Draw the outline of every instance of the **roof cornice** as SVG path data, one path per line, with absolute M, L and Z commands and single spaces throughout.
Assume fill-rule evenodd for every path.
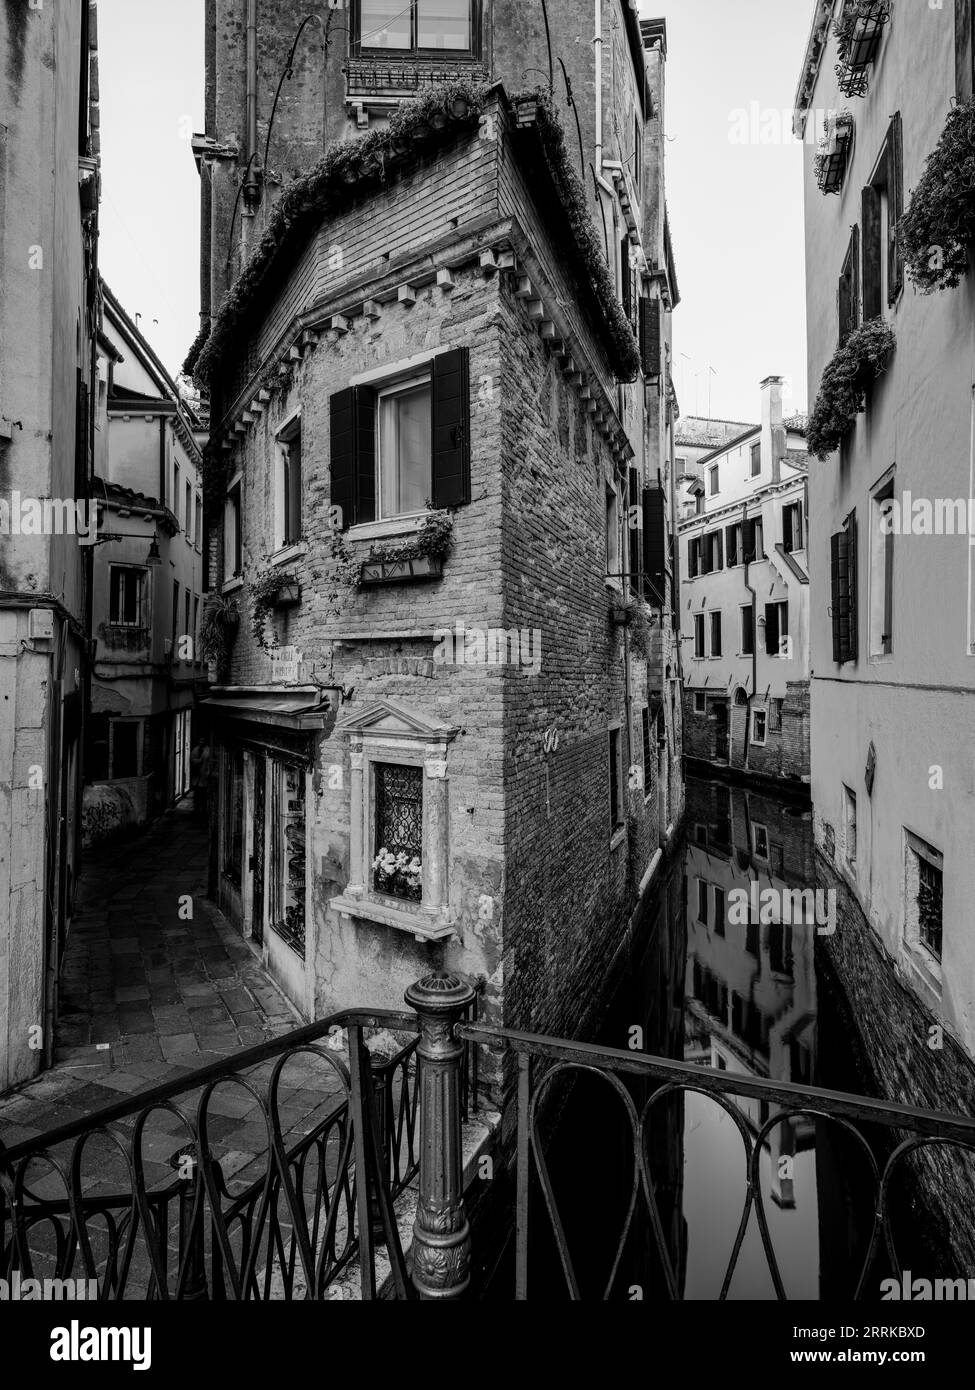
M 817 0 L 796 94 L 793 127 L 796 138 L 804 138 L 807 117 L 829 39 L 829 28 L 835 6 L 835 0 Z

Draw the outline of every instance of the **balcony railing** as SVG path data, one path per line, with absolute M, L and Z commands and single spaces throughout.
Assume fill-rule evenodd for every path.
M 623 1255 L 640 1232 L 657 1260 L 663 1298 L 683 1298 L 682 1278 L 650 1158 L 669 1131 L 662 1114 L 667 1099 L 703 1095 L 728 1114 L 741 1140 L 741 1213 L 718 1297 L 727 1298 L 753 1214 L 776 1297 L 787 1299 L 766 1211 L 759 1161 L 777 1125 L 808 1133 L 814 1122 L 831 1121 L 863 1157 L 872 1182 L 865 1258 L 856 1275 L 855 1298 L 868 1297 L 880 1265 L 902 1276 L 891 1228 L 891 1186 L 911 1155 L 951 1149 L 975 1155 L 975 1120 L 808 1086 L 778 1083 L 644 1054 L 603 1048 L 480 1024 L 472 1015 L 477 993 L 458 976 L 430 975 L 406 992 L 411 1013 L 347 1011 L 132 1098 L 93 1116 L 0 1152 L 0 1277 L 96 1279 L 100 1299 L 320 1300 L 334 1297 L 358 1270 L 358 1289 L 348 1296 L 453 1300 L 468 1292 L 472 1250 L 463 1192 L 462 1127 L 478 1079 L 471 1066 L 480 1050 L 490 1050 L 517 1081 L 514 1109 L 514 1207 L 507 1225 L 515 1240 L 514 1298 L 552 1297 L 551 1284 L 532 1277 L 539 1230 L 553 1238 L 566 1296 L 579 1301 L 594 1281 L 586 1252 L 576 1248 L 552 1171 L 559 1158 L 552 1119 L 558 1089 L 595 1078 L 617 1110 L 631 1177 L 622 1187 L 614 1167 L 612 1190 L 622 1193 L 623 1220 L 597 1295 L 625 1298 Z M 268 1144 L 260 1169 L 232 1191 L 231 1165 L 211 1148 L 222 1116 L 242 1114 L 239 1104 L 259 1115 Z M 319 1074 L 320 1102 L 297 1139 L 286 1140 L 298 1090 L 310 1092 L 312 1068 Z M 416 1190 L 412 1251 L 405 1260 L 397 1222 L 408 1187 Z M 173 1170 L 172 1180 L 151 1181 L 146 1151 L 158 1155 L 160 1142 Z M 408 1039 L 387 1056 L 368 1050 L 374 1030 Z M 890 1132 L 889 1156 L 879 1160 L 862 1127 Z M 971 1169 L 960 1170 L 958 1200 L 972 1206 Z M 766 1103 L 768 1119 L 749 1122 L 740 1101 Z M 153 1114 L 171 1122 L 163 1138 L 148 1139 Z M 595 1188 L 574 1185 L 576 1212 Z M 102 1146 L 96 1169 L 85 1163 L 96 1143 Z M 346 1047 L 332 1051 L 340 1030 Z

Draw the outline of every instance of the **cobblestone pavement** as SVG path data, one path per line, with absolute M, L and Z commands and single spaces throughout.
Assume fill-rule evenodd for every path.
M 263 970 L 253 951 L 205 896 L 207 876 L 205 831 L 186 802 L 157 821 L 139 839 L 87 855 L 80 893 L 81 911 L 73 923 L 63 970 L 54 1068 L 0 1100 L 0 1139 L 9 1147 L 81 1117 L 87 1117 L 121 1099 L 295 1028 L 301 1021 Z M 245 1182 L 262 1172 L 268 1133 L 258 1103 L 239 1086 L 224 1081 L 209 1102 L 209 1138 L 226 1177 Z M 325 1062 L 301 1056 L 288 1065 L 282 1096 L 282 1127 L 287 1132 L 307 1133 L 335 1104 L 340 1084 Z M 189 1137 L 178 1116 L 155 1111 L 142 1146 L 149 1183 L 173 1177 L 168 1162 Z M 249 1075 L 261 1092 L 270 1062 Z M 196 1092 L 179 1099 L 185 1114 Z M 108 1185 L 122 1173 L 100 1175 Z M 191 902 L 192 920 L 183 919 Z

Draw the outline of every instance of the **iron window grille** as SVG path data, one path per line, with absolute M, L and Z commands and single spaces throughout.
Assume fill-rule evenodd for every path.
M 818 187 L 824 195 L 839 194 L 842 188 L 853 147 L 854 121 L 851 112 L 837 112 L 828 118 L 823 136 L 816 157 L 815 170 Z
M 415 870 L 410 873 L 409 866 L 415 862 L 422 862 L 423 796 L 423 767 L 376 762 L 374 766 L 375 790 L 375 852 L 377 859 L 384 852 L 398 863 L 390 867 L 377 863 L 374 869 L 374 887 L 377 892 L 407 901 L 418 902 L 422 900 L 422 887 Z
M 840 90 L 845 97 L 864 97 L 869 86 L 869 71 L 877 56 L 885 27 L 891 16 L 890 0 L 846 0 L 834 30 L 839 46 L 839 60 L 835 69 Z

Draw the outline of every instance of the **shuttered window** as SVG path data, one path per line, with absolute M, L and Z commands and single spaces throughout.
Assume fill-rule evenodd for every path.
M 639 304 L 639 331 L 643 373 L 647 381 L 657 381 L 661 373 L 662 349 L 662 318 L 663 306 L 661 300 L 642 298 Z
M 662 489 L 650 488 L 643 491 L 643 534 L 645 597 L 653 606 L 663 606 L 666 594 L 666 574 L 668 550 L 665 517 L 664 495 Z
M 887 247 L 888 263 L 888 303 L 893 305 L 902 290 L 904 281 L 904 258 L 899 229 L 899 224 L 904 212 L 903 159 L 903 136 L 901 115 L 898 111 L 892 118 L 887 141 L 886 168 L 888 207 Z
M 470 502 L 470 422 L 469 351 L 465 348 L 440 354 L 432 360 L 429 375 L 384 387 L 358 386 L 339 391 L 331 398 L 331 506 L 341 508 L 341 528 L 422 510 L 428 500 L 434 508 L 456 507 Z
M 882 312 L 881 225 L 882 219 L 880 194 L 874 186 L 867 186 L 862 193 L 863 279 L 863 313 L 864 321 L 879 317 Z
M 638 595 L 643 593 L 644 586 L 642 547 L 642 503 L 639 472 L 631 467 L 629 471 L 629 501 L 627 519 L 627 527 L 629 542 L 629 585 L 631 592 Z
M 851 332 L 859 326 L 860 309 L 860 234 L 858 225 L 853 227 L 839 283 L 838 296 L 839 340 L 841 345 L 845 342 Z
M 856 514 L 851 514 L 842 530 L 831 536 L 831 603 L 833 658 L 839 665 L 857 659 L 856 535 Z

